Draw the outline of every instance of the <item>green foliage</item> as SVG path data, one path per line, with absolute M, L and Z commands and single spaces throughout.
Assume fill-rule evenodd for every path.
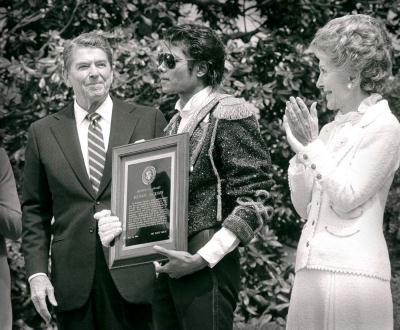
M 393 111 L 400 116 L 400 1 L 359 1 L 335 0 L 323 1 L 301 0 L 256 0 L 243 2 L 238 0 L 189 0 L 183 1 L 159 0 L 74 0 L 4 0 L 0 6 L 0 132 L 12 162 L 19 189 L 22 184 L 21 173 L 23 168 L 27 129 L 32 122 L 64 107 L 71 99 L 71 91 L 66 88 L 62 78 L 61 54 L 65 41 L 81 33 L 95 29 L 104 31 L 115 49 L 115 79 L 112 92 L 123 99 L 158 106 L 169 118 L 176 98 L 161 94 L 155 58 L 162 30 L 174 24 L 186 21 L 208 24 L 219 32 L 227 46 L 226 76 L 222 87 L 225 91 L 247 99 L 260 110 L 260 122 L 262 133 L 270 149 L 273 165 L 273 176 L 276 184 L 271 194 L 271 205 L 274 210 L 272 218 L 250 246 L 242 249 L 242 289 L 236 317 L 239 329 L 278 329 L 283 327 L 293 279 L 292 264 L 285 259 L 285 245 L 296 246 L 299 237 L 302 221 L 291 206 L 286 171 L 292 154 L 281 129 L 281 121 L 285 102 L 290 95 L 302 96 L 309 102 L 318 101 L 319 118 L 322 125 L 333 116 L 327 111 L 315 85 L 318 70 L 314 59 L 304 52 L 317 29 L 333 17 L 354 12 L 371 14 L 383 19 L 390 33 L 395 48 L 393 76 L 387 96 Z M 30 303 L 28 288 L 24 278 L 24 265 L 18 242 L 8 244 L 13 283 L 13 304 L 16 328 L 44 328 Z M 398 173 L 389 196 L 385 218 L 385 232 L 391 247 L 397 245 L 400 238 L 399 216 L 400 178 Z M 394 282 L 394 292 L 399 291 L 400 283 L 398 279 Z M 392 264 L 398 264 L 396 254 L 392 251 Z M 256 28 L 249 28 L 251 22 Z

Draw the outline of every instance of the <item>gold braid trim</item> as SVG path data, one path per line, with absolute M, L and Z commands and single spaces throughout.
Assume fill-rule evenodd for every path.
M 222 220 L 222 199 L 221 201 L 222 196 L 221 179 L 220 177 L 214 161 L 212 153 L 214 148 L 215 141 L 217 128 L 218 124 L 218 118 L 215 123 L 214 129 L 213 129 L 210 143 L 210 147 L 208 153 L 214 173 L 217 179 L 217 222 L 221 222 Z
M 256 199 L 251 198 L 246 196 L 237 198 L 237 202 L 240 206 L 236 208 L 245 207 L 249 207 L 249 206 L 253 208 L 259 221 L 259 227 L 253 233 L 257 233 L 262 227 L 264 223 L 264 219 L 267 220 L 271 219 L 274 211 L 272 207 L 264 205 L 264 201 L 269 198 L 270 194 L 265 190 L 256 190 L 255 195 Z
M 258 113 L 258 109 L 252 104 L 248 102 L 241 98 L 229 97 L 221 99 L 216 109 L 213 113 L 213 116 L 218 119 L 237 120 L 247 118 Z

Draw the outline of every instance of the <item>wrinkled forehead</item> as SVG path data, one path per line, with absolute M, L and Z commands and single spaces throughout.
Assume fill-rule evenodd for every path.
M 70 69 L 72 64 L 75 63 L 91 61 L 104 61 L 108 62 L 111 67 L 111 65 L 109 56 L 103 48 L 89 46 L 77 45 L 73 45 L 66 54 L 64 58 L 66 70 Z
M 72 49 L 71 58 L 72 60 L 89 59 L 103 59 L 108 61 L 108 57 L 106 52 L 101 48 L 96 47 L 78 46 L 77 46 Z

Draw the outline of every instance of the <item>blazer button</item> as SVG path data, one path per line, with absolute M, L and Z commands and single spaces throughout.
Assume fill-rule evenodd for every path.
M 92 229 L 91 227 L 89 230 L 90 233 L 93 233 L 94 231 L 93 227 Z
M 312 164 L 311 167 L 311 169 L 315 170 L 316 169 L 316 165 L 314 164 Z
M 315 225 L 315 221 L 312 221 L 312 225 Z
M 309 247 L 309 241 L 307 241 L 306 246 L 307 247 Z
M 308 158 L 307 154 L 303 154 L 303 159 L 305 160 L 309 159 Z
M 322 177 L 322 175 L 318 173 L 316 176 L 316 177 L 319 181 Z
M 100 202 L 98 201 L 96 201 L 96 205 L 100 205 Z

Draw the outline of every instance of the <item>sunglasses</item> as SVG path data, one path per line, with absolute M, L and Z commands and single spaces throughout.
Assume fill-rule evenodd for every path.
M 173 69 L 176 67 L 176 63 L 179 61 L 185 61 L 183 60 L 190 61 L 195 59 L 182 59 L 174 56 L 173 54 L 169 53 L 160 53 L 158 56 L 158 64 L 162 66 L 163 62 L 168 69 Z

